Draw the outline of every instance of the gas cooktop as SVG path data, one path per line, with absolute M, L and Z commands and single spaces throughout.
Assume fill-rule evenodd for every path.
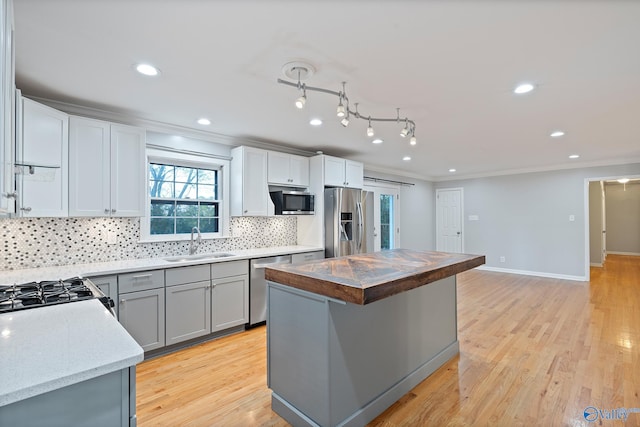
M 34 282 L 30 282 L 21 284 L 5 285 L 0 285 L 0 313 L 64 303 L 91 299 L 99 297 L 109 310 L 111 301 L 103 295 L 100 290 L 87 279 L 79 277 L 76 277 L 65 280 L 58 280 Z

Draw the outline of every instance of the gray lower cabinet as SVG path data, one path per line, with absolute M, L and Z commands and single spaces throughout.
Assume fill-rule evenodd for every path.
M 145 352 L 165 346 L 165 292 L 164 269 L 150 272 L 142 272 L 119 275 L 118 280 L 119 291 L 118 304 L 119 321 L 142 348 Z M 124 292 L 132 289 L 137 290 L 132 292 Z
M 135 399 L 135 365 L 133 367 L 117 371 L 67 386 L 4 406 L 0 407 L 0 426 L 59 427 L 131 427 L 137 425 Z
M 211 282 L 209 280 L 200 282 L 171 286 L 167 286 L 166 291 L 166 345 L 174 344 L 194 338 L 206 335 L 211 332 Z
M 112 299 L 114 303 L 118 300 L 118 293 L 117 276 L 112 275 L 108 276 L 93 277 L 89 279 L 108 297 Z M 117 317 L 118 304 L 116 304 L 114 308 Z
M 248 275 L 244 275 L 213 279 L 212 284 L 212 309 L 211 313 L 212 323 L 212 332 L 223 330 L 232 327 L 245 324 L 249 322 L 248 313 L 248 292 L 249 288 L 248 283 Z

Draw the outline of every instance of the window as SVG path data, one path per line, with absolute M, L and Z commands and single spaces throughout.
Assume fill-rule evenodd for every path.
M 151 235 L 190 234 L 193 227 L 198 227 L 202 233 L 217 233 L 219 229 L 219 221 L 218 174 L 217 170 L 158 163 L 149 163 L 150 226 L 149 230 Z
M 141 220 L 141 242 L 188 240 L 193 227 L 198 227 L 204 238 L 228 237 L 229 233 L 229 207 L 228 202 L 229 186 L 229 161 L 222 157 L 206 154 L 196 154 L 147 148 L 148 161 L 147 166 L 147 200 L 146 217 Z

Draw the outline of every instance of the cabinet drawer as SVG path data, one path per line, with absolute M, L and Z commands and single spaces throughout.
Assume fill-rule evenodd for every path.
M 209 264 L 205 264 L 201 265 L 175 268 L 165 270 L 166 278 L 166 286 L 206 281 L 210 280 L 210 268 Z
M 164 276 L 164 270 L 156 270 L 152 271 L 144 271 L 118 275 L 119 294 L 128 292 L 145 290 L 164 287 L 165 283 Z
M 244 275 L 248 274 L 248 260 L 240 260 L 236 261 L 231 261 L 215 263 L 211 264 L 211 277 L 215 279 L 216 278 L 228 277 L 233 276 Z

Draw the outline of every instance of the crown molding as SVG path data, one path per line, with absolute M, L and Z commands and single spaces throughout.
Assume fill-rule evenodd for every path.
M 279 144 L 275 142 L 261 140 L 256 138 L 242 137 L 233 137 L 228 135 L 181 126 L 169 123 L 141 118 L 133 114 L 110 111 L 44 98 L 26 95 L 31 99 L 72 115 L 119 123 L 129 125 L 143 127 L 147 130 L 153 132 L 175 134 L 205 141 L 234 147 L 243 145 L 267 150 L 283 152 L 309 157 L 315 155 L 315 152 Z
M 524 174 L 531 173 L 548 172 L 575 169 L 580 169 L 596 167 L 623 165 L 640 163 L 640 158 L 626 158 L 624 159 L 612 159 L 592 162 L 570 163 L 551 166 L 506 170 L 482 173 L 452 176 L 448 177 L 436 177 L 433 182 L 441 182 L 454 181 L 502 176 Z

